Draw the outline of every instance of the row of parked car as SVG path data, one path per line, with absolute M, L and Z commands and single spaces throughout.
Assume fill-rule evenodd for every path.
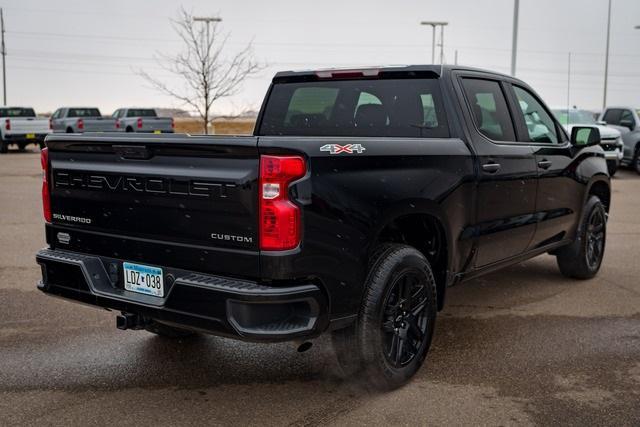
M 155 109 L 143 108 L 119 108 L 109 117 L 103 117 L 99 109 L 94 107 L 65 107 L 57 109 L 49 118 L 37 116 L 33 108 L 25 107 L 0 107 L 0 153 L 6 153 L 10 145 L 16 145 L 21 151 L 29 144 L 35 144 L 43 146 L 45 137 L 52 132 L 74 133 L 95 132 L 135 132 L 158 133 L 173 133 L 175 128 L 174 120 L 170 117 L 158 117 Z
M 33 108 L 17 107 L 0 107 L 0 153 L 6 153 L 10 145 L 15 145 L 21 150 L 31 143 L 43 146 L 46 135 L 53 132 L 77 133 L 92 132 L 126 132 L 173 133 L 175 128 L 174 120 L 170 117 L 158 117 L 155 109 L 145 108 L 119 108 L 109 117 L 103 117 L 98 108 L 92 107 L 65 107 L 57 109 L 50 118 L 38 118 Z M 598 118 L 591 111 L 574 108 L 556 108 L 552 111 L 570 135 L 573 126 L 593 126 L 599 129 L 601 137 L 601 144 L 605 152 L 610 175 L 614 175 L 621 165 L 632 166 L 640 175 L 640 110 L 629 107 L 608 107 Z

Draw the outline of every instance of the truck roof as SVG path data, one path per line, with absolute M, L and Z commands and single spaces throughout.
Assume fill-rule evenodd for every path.
M 273 82 L 291 79 L 305 78 L 326 78 L 373 77 L 383 74 L 423 74 L 435 78 L 439 78 L 444 74 L 455 70 L 466 71 L 472 71 L 492 74 L 498 76 L 511 78 L 511 76 L 493 71 L 473 67 L 453 65 L 382 65 L 378 66 L 369 66 L 349 68 L 337 68 L 315 69 L 283 71 L 277 72 L 273 79 Z

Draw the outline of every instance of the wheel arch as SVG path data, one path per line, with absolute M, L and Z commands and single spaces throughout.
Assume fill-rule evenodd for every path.
M 605 209 L 608 213 L 610 209 L 611 201 L 611 196 L 610 179 L 605 175 L 596 175 L 590 182 L 583 203 L 583 207 L 589 198 L 593 195 L 598 196 L 605 207 Z
M 448 223 L 439 206 L 433 202 L 421 200 L 407 200 L 388 210 L 377 224 L 370 243 L 367 257 L 369 261 L 374 254 L 375 248 L 384 243 L 400 243 L 413 246 L 425 256 L 431 265 L 436 281 L 436 288 L 438 301 L 438 310 L 443 309 L 447 285 L 450 285 L 453 250 L 453 243 Z

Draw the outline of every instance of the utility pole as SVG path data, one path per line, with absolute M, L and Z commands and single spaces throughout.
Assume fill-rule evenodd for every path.
M 443 24 L 440 28 L 440 64 L 443 64 L 444 62 L 444 53 L 443 49 L 444 45 L 444 26 Z
M 567 91 L 567 118 L 569 118 L 570 102 L 570 92 L 571 72 L 571 57 L 572 55 L 570 51 L 568 54 L 568 70 Z
M 432 27 L 432 56 L 431 63 L 435 65 L 435 59 L 436 37 L 436 27 L 441 27 L 440 59 L 440 62 L 442 65 L 444 53 L 443 52 L 443 48 L 444 26 L 448 25 L 448 22 L 438 21 L 423 21 L 419 24 L 424 25 L 428 25 Z
M 603 111 L 605 110 L 607 103 L 607 92 L 608 78 L 609 58 L 610 38 L 610 34 L 611 14 L 612 0 L 609 0 L 608 5 L 607 33 L 606 42 L 605 62 L 604 81 L 603 104 Z
M 512 43 L 511 66 L 511 75 L 515 77 L 516 71 L 517 44 L 518 32 L 519 5 L 519 0 L 514 0 L 514 7 L 513 28 Z
M 210 25 L 213 21 L 217 23 L 222 21 L 222 18 L 216 17 L 194 17 L 193 20 L 195 22 L 205 22 L 206 24 L 206 29 L 207 41 L 209 40 L 210 32 Z
M 0 21 L 1 43 L 1 47 L 0 45 L 2 57 L 3 81 L 3 105 L 7 106 L 6 76 L 6 65 L 5 63 L 6 59 L 5 36 L 5 31 L 3 14 L 3 10 L 4 9 L 0 8 Z

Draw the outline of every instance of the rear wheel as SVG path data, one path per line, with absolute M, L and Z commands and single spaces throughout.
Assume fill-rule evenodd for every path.
M 568 277 L 579 279 L 588 279 L 594 277 L 600 268 L 604 254 L 606 239 L 606 227 L 607 215 L 603 204 L 597 196 L 591 196 L 588 201 L 584 209 L 584 216 L 580 225 L 577 231 L 576 239 L 572 244 L 562 248 L 557 251 L 557 263 L 562 274 Z
M 333 332 L 333 343 L 340 363 L 348 374 L 363 370 L 368 383 L 379 389 L 394 389 L 406 383 L 422 366 L 430 345 L 434 329 L 437 309 L 435 281 L 428 261 L 418 250 L 405 245 L 387 245 L 377 256 L 370 269 L 366 282 L 365 294 L 356 324 L 351 327 Z
M 6 141 L 0 140 L 0 153 L 4 154 L 8 152 L 8 145 Z
M 176 339 L 180 338 L 184 338 L 192 336 L 196 334 L 195 332 L 171 326 L 161 323 L 153 321 L 145 327 L 147 331 L 166 338 Z

